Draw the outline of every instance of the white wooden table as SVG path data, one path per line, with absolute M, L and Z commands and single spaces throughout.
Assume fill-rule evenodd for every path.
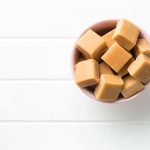
M 150 35 L 149 5 L 148 0 L 136 1 L 127 0 L 123 1 L 119 0 L 91 0 L 93 1 L 85 0 L 82 1 L 78 0 L 13 0 L 1 0 L 0 3 L 0 150 L 71 150 L 133 150 L 150 149 L 150 92 L 148 88 L 144 99 L 140 96 L 137 100 L 124 103 L 111 105 L 98 102 L 92 100 L 86 96 L 77 88 L 72 79 L 70 67 L 70 63 L 72 48 L 76 39 L 84 29 L 96 22 L 106 19 L 119 18 L 127 18 L 145 29 Z

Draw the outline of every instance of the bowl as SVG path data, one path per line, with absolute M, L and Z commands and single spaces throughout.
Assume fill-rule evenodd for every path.
M 77 40 L 88 30 L 91 29 L 101 36 L 115 28 L 118 20 L 105 20 L 100 22 L 99 22 L 93 25 L 88 28 L 81 34 Z M 120 98 L 116 101 L 113 102 L 109 101 L 111 102 L 101 100 L 97 100 L 94 95 L 93 90 L 93 88 L 92 87 L 82 88 L 80 87 L 76 84 L 81 90 L 84 93 L 89 97 L 100 102 L 109 103 L 115 103 L 126 102 L 130 100 L 136 99 L 139 95 L 145 92 L 145 91 L 146 90 L 144 89 L 149 87 L 149 83 L 150 83 L 149 81 L 145 86 L 145 87 L 143 90 L 127 99 L 126 99 L 122 97 L 118 97 Z M 77 62 L 78 62 L 81 55 L 81 54 L 76 48 L 76 43 L 73 49 L 72 58 L 71 57 L 72 61 L 72 67 L 71 65 L 72 69 L 73 77 L 75 80 L 75 69 L 74 67 Z M 143 29 L 136 25 L 139 28 L 140 32 L 139 37 L 142 38 L 146 39 L 150 44 L 150 37 L 148 35 Z

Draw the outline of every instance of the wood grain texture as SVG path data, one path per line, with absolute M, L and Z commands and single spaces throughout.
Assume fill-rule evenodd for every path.
M 0 2 L 0 149 L 5 150 L 50 150 L 48 149 L 57 150 L 63 149 L 68 150 L 95 150 L 99 149 L 106 150 L 134 150 L 149 149 L 150 129 L 150 103 L 149 99 L 150 95 L 149 88 L 134 101 L 111 105 L 98 102 L 90 99 L 79 90 L 72 79 L 70 62 L 73 45 L 77 37 L 88 27 L 94 23 L 103 20 L 108 19 L 127 18 L 142 27 L 148 32 L 150 32 L 149 17 L 149 2 L 145 0 L 139 1 L 132 1 L 128 0 L 124 1 L 116 0 L 111 1 L 109 0 L 102 1 L 96 0 L 92 1 L 48 0 L 27 0 L 23 1 L 17 0 L 4 0 Z

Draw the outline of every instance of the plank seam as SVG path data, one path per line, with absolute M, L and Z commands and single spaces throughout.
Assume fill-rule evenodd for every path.
M 0 40 L 1 39 L 5 40 L 4 39 L 8 40 L 12 40 L 10 39 L 15 40 L 13 39 L 18 40 L 22 40 L 20 39 L 25 40 L 27 39 L 28 40 L 32 39 L 30 40 L 35 39 L 43 39 L 41 40 L 48 39 L 57 39 L 55 40 L 59 39 L 57 40 L 62 39 L 67 40 L 68 39 L 72 39 L 70 40 L 78 38 L 76 37 L 63 37 L 59 36 L 61 37 L 54 36 L 50 37 L 52 36 L 5 36 L 7 37 L 3 36 L 0 36 Z
M 0 82 L 3 81 L 73 81 L 73 79 L 69 78 L 64 79 L 66 78 L 64 78 L 60 79 L 62 78 L 56 79 L 58 78 L 0 78 Z
M 113 120 L 94 120 L 96 121 L 92 120 L 94 121 L 90 120 L 0 120 L 0 123 L 76 123 L 81 124 L 79 123 L 83 124 L 81 123 L 90 124 L 90 123 L 94 124 L 92 123 L 97 124 L 140 124 L 138 125 L 143 124 L 149 124 L 150 126 L 150 121 L 129 121 L 125 120 L 127 121 L 115 120 L 117 121 Z

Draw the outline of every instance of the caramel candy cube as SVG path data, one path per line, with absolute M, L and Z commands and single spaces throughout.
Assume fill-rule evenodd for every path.
M 135 56 L 138 56 L 140 54 L 144 54 L 150 57 L 150 44 L 144 39 L 138 39 L 135 47 Z
M 83 54 L 85 58 L 89 59 L 90 58 L 95 59 L 99 59 L 101 55 L 105 52 L 106 48 L 107 48 L 106 43 L 103 38 L 96 33 L 90 29 L 79 38 L 76 44 L 77 49 Z
M 123 86 L 123 81 L 121 77 L 116 75 L 114 75 L 102 74 L 100 78 L 100 82 L 98 86 L 96 88 L 94 92 L 96 99 L 106 101 L 116 101 L 120 93 Z
M 145 83 L 149 81 L 150 77 L 150 58 L 147 56 L 143 54 L 140 54 L 136 59 L 135 61 L 131 63 L 131 64 L 128 68 L 128 70 L 129 74 L 137 80 L 143 83 Z
M 104 39 L 108 48 L 110 48 L 113 44 L 115 42 L 112 38 L 112 37 L 114 33 L 115 29 L 114 29 L 102 36 Z
M 121 47 L 118 43 L 114 43 L 105 53 L 105 54 L 101 57 L 103 61 L 107 63 L 115 72 L 119 72 L 128 61 L 132 56 L 131 54 Z
M 131 50 L 136 44 L 137 39 L 139 34 L 139 29 L 133 24 L 127 20 L 126 19 L 122 19 L 118 21 L 115 31 L 113 35 L 113 40 L 117 41 L 121 46 L 127 50 Z
M 125 65 L 118 73 L 118 75 L 120 75 L 122 77 L 126 75 L 127 73 L 128 75 L 128 71 L 127 70 L 129 66 L 134 60 L 133 56 Z
M 87 59 L 89 60 L 82 61 L 76 64 L 75 67 L 75 80 L 77 84 L 81 87 L 85 87 L 97 84 L 99 83 L 99 65 L 97 61 L 93 59 Z
M 103 62 L 99 64 L 100 71 L 100 75 L 103 74 L 109 74 L 113 75 L 113 71 L 111 69 L 106 63 Z
M 124 83 L 121 93 L 122 94 L 124 98 L 128 98 L 132 96 L 143 89 L 144 87 L 144 85 L 138 81 L 134 79 L 134 78 L 129 75 L 130 76 L 128 76 L 123 79 Z

